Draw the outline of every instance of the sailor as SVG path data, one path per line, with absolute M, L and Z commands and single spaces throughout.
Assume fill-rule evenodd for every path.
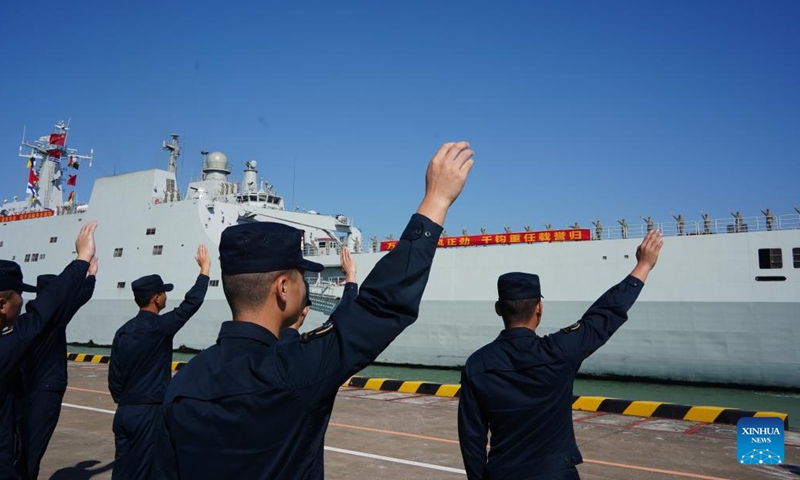
M 651 217 L 649 216 L 646 218 L 642 216 L 640 217 L 646 222 L 647 226 L 647 231 L 648 233 L 652 231 L 653 231 L 654 227 L 653 221 Z
M 199 244 L 195 260 L 200 268 L 198 277 L 180 305 L 167 314 L 159 315 L 166 305 L 168 292 L 173 290 L 173 284 L 165 284 L 160 276 L 155 274 L 142 277 L 131 283 L 135 301 L 140 309 L 138 315 L 123 325 L 115 334 L 112 345 L 108 376 L 109 388 L 114 401 L 119 404 L 113 420 L 113 429 L 115 436 L 115 462 L 112 479 L 149 479 L 152 463 L 154 442 L 159 431 L 162 418 L 160 412 L 166 389 L 171 377 L 172 349 L 172 338 L 201 307 L 208 288 L 211 261 L 206 246 Z
M 217 343 L 194 357 L 173 379 L 165 400 L 165 433 L 157 450 L 161 476 L 184 478 L 225 479 L 324 478 L 323 459 L 324 436 L 339 386 L 352 375 L 371 363 L 402 331 L 416 320 L 446 213 L 462 189 L 473 163 L 471 150 L 466 142 L 444 144 L 428 165 L 425 197 L 403 232 L 394 249 L 380 259 L 363 283 L 356 300 L 341 303 L 331 315 L 329 324 L 285 342 L 286 328 L 296 322 L 305 302 L 304 271 L 320 272 L 324 266 L 304 259 L 296 244 L 301 232 L 284 224 L 265 222 L 231 226 L 221 234 L 220 257 L 224 289 L 234 320 L 222 324 Z
M 597 241 L 602 239 L 603 227 L 602 223 L 598 220 L 599 221 L 592 221 L 591 223 L 595 226 L 596 232 L 596 237 Z
M 678 231 L 678 235 L 683 235 L 684 231 L 684 219 L 681 214 L 680 214 L 676 216 L 672 214 L 673 218 L 676 220 L 677 224 Z
M 735 230 L 733 230 L 737 233 L 742 232 L 744 231 L 744 227 L 743 218 L 739 210 L 736 212 L 730 211 L 730 214 L 734 217 L 735 221 Z
M 774 217 L 770 209 L 768 207 L 766 211 L 762 210 L 761 210 L 763 214 L 764 214 L 766 218 L 766 222 L 767 230 L 771 232 L 773 225 L 774 221 Z
M 58 312 L 76 296 L 95 253 L 94 234 L 97 222 L 88 222 L 81 230 L 76 239 L 77 259 L 69 264 L 59 276 L 55 278 L 45 290 L 27 305 L 27 313 L 20 315 L 22 304 L 21 292 L 35 292 L 36 288 L 23 282 L 23 276 L 19 265 L 12 261 L 0 260 L 0 479 L 17 479 L 23 476 L 14 469 L 14 443 L 19 440 L 14 432 L 18 427 L 15 423 L 15 415 L 19 414 L 19 404 L 11 394 L 17 387 L 18 369 L 26 354 L 39 335 L 52 329 L 59 317 Z
M 628 224 L 627 222 L 624 218 L 620 220 L 618 218 L 617 222 L 621 225 L 621 231 L 622 237 L 623 239 L 627 239 L 628 233 Z
M 495 305 L 495 312 L 504 319 L 505 328 L 496 340 L 469 356 L 462 373 L 458 418 L 460 447 L 469 480 L 519 478 L 534 480 L 579 479 L 576 465 L 583 461 L 574 436 L 571 411 L 573 396 L 573 381 L 582 362 L 609 339 L 627 320 L 627 312 L 635 302 L 651 269 L 655 266 L 663 241 L 660 231 L 653 231 L 646 236 L 636 252 L 638 262 L 632 273 L 605 293 L 589 308 L 580 321 L 555 333 L 542 337 L 535 334 L 542 317 L 543 305 L 539 276 L 515 271 L 498 277 L 498 300 Z M 490 449 L 487 456 L 487 435 L 491 431 Z
M 21 376 L 23 383 L 23 412 L 21 429 L 22 445 L 27 466 L 27 478 L 38 479 L 39 467 L 59 418 L 62 400 L 67 386 L 67 364 L 66 327 L 80 308 L 90 300 L 94 292 L 98 264 L 96 256 L 90 263 L 87 276 L 81 284 L 80 291 L 59 310 L 57 322 L 48 334 L 40 336 L 27 355 L 22 366 Z M 49 274 L 37 276 L 37 290 L 42 293 L 46 288 L 58 276 Z M 32 305 L 29 301 L 26 310 Z
M 702 211 L 700 212 L 704 222 L 704 234 L 710 234 L 711 232 L 711 222 L 710 215 Z
M 568 228 L 575 229 L 580 229 L 580 224 L 578 222 L 574 222 L 576 223 L 572 225 Z

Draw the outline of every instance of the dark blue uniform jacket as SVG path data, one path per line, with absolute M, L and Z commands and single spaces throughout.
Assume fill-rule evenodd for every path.
M 631 275 L 601 296 L 576 324 L 544 337 L 527 328 L 511 328 L 502 331 L 496 340 L 480 349 L 468 358 L 462 374 L 458 422 L 461 451 L 469 479 L 523 479 L 569 468 L 583 461 L 576 444 L 572 421 L 573 380 L 582 362 L 606 342 L 627 319 L 627 312 L 635 302 L 644 284 Z M 490 452 L 486 454 L 487 434 L 491 430 Z
M 27 313 L 20 315 L 16 320 L 13 330 L 0 337 L 0 478 L 19 478 L 13 467 L 14 412 L 15 404 L 11 392 L 17 386 L 13 383 L 18 381 L 18 369 L 27 351 L 39 335 L 52 329 L 58 318 L 58 313 L 64 304 L 74 299 L 87 273 L 89 263 L 81 260 L 74 261 L 33 300 L 27 304 Z
M 209 276 L 200 274 L 192 288 L 187 292 L 183 301 L 179 306 L 167 314 L 161 315 L 141 310 L 138 315 L 121 327 L 116 333 L 113 341 L 109 371 L 109 389 L 115 402 L 121 405 L 161 404 L 171 377 L 172 349 L 172 341 L 174 336 L 183 326 L 201 307 L 209 284 Z
M 423 291 L 427 282 L 441 227 L 418 213 L 412 217 L 395 249 L 380 260 L 362 284 L 357 298 L 351 302 L 344 298 L 326 325 L 310 334 L 285 333 L 280 340 L 262 326 L 242 321 L 223 322 L 217 343 L 197 356 L 174 377 L 165 401 L 166 447 L 157 449 L 161 474 L 169 478 L 198 479 L 323 479 L 323 457 L 324 437 L 337 391 L 346 379 L 370 363 L 417 317 Z
M 96 276 L 87 276 L 84 281 L 77 296 L 66 303 L 58 314 L 58 319 L 53 331 L 44 333 L 38 337 L 36 342 L 27 355 L 22 368 L 22 377 L 26 391 L 43 391 L 64 392 L 67 386 L 67 363 L 66 328 L 79 309 L 91 299 L 96 283 Z

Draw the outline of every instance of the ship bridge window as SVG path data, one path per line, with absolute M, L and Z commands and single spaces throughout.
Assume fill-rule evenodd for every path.
M 759 269 L 782 269 L 782 250 L 779 248 L 766 248 L 758 250 Z
M 0 247 L 2 247 L 4 242 L 2 241 L 0 241 Z
M 39 256 L 39 260 L 44 260 L 45 258 L 45 254 L 40 254 Z
M 117 282 L 117 288 L 120 289 L 124 289 L 126 284 L 126 282 Z
M 163 249 L 163 245 L 157 245 L 153 247 L 153 255 L 162 255 Z
M 800 248 L 793 248 L 793 265 L 795 269 L 800 268 Z M 2 246 L 2 242 L 0 242 L 0 246 Z
M 39 258 L 39 254 L 32 254 L 31 257 L 31 262 L 37 262 Z
M 156 232 L 156 228 L 147 228 L 146 231 L 146 235 L 154 235 Z
M 57 243 L 57 237 L 50 237 L 49 242 L 50 243 Z
M 209 285 L 209 286 L 214 287 L 218 287 L 219 285 L 219 280 L 210 280 Z
M 113 253 L 113 257 L 117 258 L 122 257 L 123 252 L 123 248 L 115 248 Z
M 26 254 L 24 258 L 24 262 L 29 262 L 30 260 L 31 255 L 30 254 Z

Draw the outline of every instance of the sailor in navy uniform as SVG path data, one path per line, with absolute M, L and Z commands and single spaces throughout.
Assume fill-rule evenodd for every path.
M 17 465 L 22 474 L 16 471 L 14 463 L 15 448 L 14 443 L 18 441 L 16 419 L 20 409 L 19 401 L 11 395 L 17 388 L 19 368 L 30 348 L 41 334 L 47 334 L 55 325 L 59 311 L 76 297 L 95 253 L 94 233 L 97 222 L 89 222 L 81 230 L 76 241 L 77 258 L 34 299 L 27 306 L 27 312 L 21 316 L 22 301 L 21 292 L 35 292 L 36 288 L 23 282 L 23 277 L 19 265 L 12 261 L 0 260 L 0 479 L 20 479 L 25 471 L 24 465 Z
M 57 322 L 48 334 L 41 334 L 27 355 L 22 367 L 23 396 L 23 416 L 21 428 L 22 446 L 27 464 L 27 477 L 31 479 L 38 478 L 39 467 L 59 418 L 62 400 L 67 386 L 67 364 L 66 327 L 80 308 L 90 300 L 95 289 L 97 266 L 97 260 L 95 257 L 90 263 L 87 275 L 76 297 L 67 302 L 59 312 Z M 47 274 L 37 276 L 37 289 L 41 293 L 57 276 Z
M 109 368 L 109 389 L 115 402 L 119 405 L 114 417 L 113 428 L 115 436 L 115 463 L 112 478 L 137 480 L 149 478 L 152 464 L 154 443 L 160 430 L 161 416 L 160 410 L 168 384 L 171 378 L 172 344 L 173 337 L 201 307 L 209 284 L 210 260 L 206 246 L 200 244 L 195 259 L 200 267 L 200 274 L 180 305 L 167 314 L 159 315 L 166 305 L 166 292 L 172 291 L 173 285 L 164 283 L 159 275 L 149 275 L 138 279 L 131 284 L 135 299 L 140 309 L 139 314 L 125 324 L 117 331 L 113 340 Z
M 651 269 L 655 266 L 663 242 L 660 231 L 653 231 L 647 235 L 637 250 L 638 263 L 629 276 L 601 296 L 576 324 L 540 338 L 535 331 L 541 319 L 543 305 L 539 277 L 533 274 L 516 272 L 504 274 L 498 278 L 498 301 L 494 307 L 506 326 L 496 340 L 480 349 L 468 358 L 462 374 L 458 419 L 460 447 L 469 480 L 482 479 L 518 479 L 555 480 L 580 478 L 575 466 L 583 461 L 574 436 L 571 412 L 574 378 L 583 360 L 607 342 L 612 334 L 626 322 L 628 310 L 633 306 Z M 487 458 L 487 434 L 491 430 L 491 443 Z
M 165 401 L 165 434 L 158 452 L 161 469 L 156 478 L 211 479 L 323 479 L 323 441 L 338 388 L 350 376 L 372 362 L 404 329 L 415 321 L 447 210 L 461 191 L 473 162 L 467 143 L 444 144 L 428 166 L 426 195 L 416 213 L 412 216 L 395 248 L 380 260 L 362 284 L 356 299 L 341 302 L 326 325 L 299 337 L 285 330 L 296 322 L 305 305 L 304 271 L 321 272 L 324 266 L 304 259 L 300 250 L 302 231 L 279 223 L 250 223 L 228 227 L 221 236 L 220 259 L 225 293 L 234 319 L 222 324 L 217 343 L 194 357 L 175 377 L 169 387 Z

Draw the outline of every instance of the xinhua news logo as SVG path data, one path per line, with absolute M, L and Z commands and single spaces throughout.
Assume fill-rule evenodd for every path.
M 739 463 L 749 465 L 775 465 L 783 463 L 784 457 L 784 422 L 781 418 L 767 417 L 759 418 L 747 417 L 739 420 L 737 424 L 737 453 Z

